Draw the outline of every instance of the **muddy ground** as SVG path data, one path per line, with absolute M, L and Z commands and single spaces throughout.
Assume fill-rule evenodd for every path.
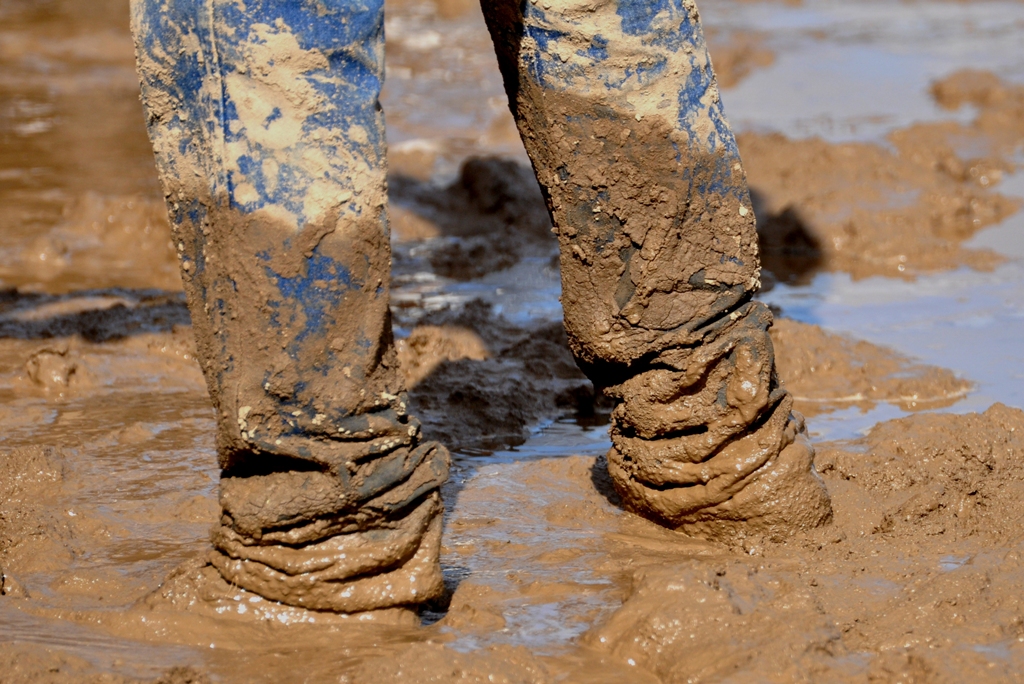
M 453 448 L 442 562 L 450 595 L 412 623 L 364 620 L 283 608 L 230 588 L 213 597 L 187 585 L 218 513 L 212 412 L 202 379 L 139 106 L 125 0 L 2 0 L 0 4 L 0 628 L 0 682 L 482 682 L 1015 681 L 1024 665 L 1024 414 L 1023 305 L 1024 163 L 1024 4 L 1009 2 L 738 3 L 706 0 L 702 6 L 714 59 L 754 192 L 779 371 L 815 437 L 816 465 L 833 498 L 835 524 L 788 540 L 745 539 L 732 548 L 691 539 L 623 512 L 604 473 L 608 405 L 575 367 L 559 323 L 557 245 L 509 115 L 486 31 L 472 0 L 395 0 L 388 6 L 388 112 L 394 241 L 394 311 L 403 368 L 426 433 Z

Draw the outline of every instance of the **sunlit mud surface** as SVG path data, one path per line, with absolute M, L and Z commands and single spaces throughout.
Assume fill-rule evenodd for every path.
M 142 117 L 124 0 L 4 0 L 0 2 L 0 656 L 0 682 L 358 682 L 1009 681 L 1024 664 L 1024 411 L 1024 251 L 1024 4 L 1015 2 L 705 2 L 700 5 L 723 92 L 754 190 L 766 268 L 764 298 L 779 314 L 773 332 L 780 374 L 807 420 L 818 451 L 816 465 L 833 497 L 835 525 L 785 542 L 749 538 L 730 548 L 688 538 L 623 512 L 605 475 L 607 403 L 575 367 L 561 330 L 556 242 L 510 115 L 483 20 L 473 0 L 395 0 L 388 6 L 388 113 L 394 264 L 394 307 L 401 361 L 424 432 L 453 448 L 442 562 L 451 597 L 412 620 L 336 616 L 282 608 L 225 585 L 219 596 L 200 602 L 182 579 L 202 560 L 218 510 L 213 416 L 200 371 Z

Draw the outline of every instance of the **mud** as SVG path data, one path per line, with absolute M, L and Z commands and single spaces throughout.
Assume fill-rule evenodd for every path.
M 495 315 L 488 305 L 475 301 L 456 312 L 447 311 L 429 315 L 399 345 L 399 358 L 410 388 L 410 407 L 422 418 L 424 435 L 461 450 L 505 448 L 523 443 L 537 424 L 551 417 L 568 414 L 583 420 L 606 420 L 612 403 L 597 393 L 588 379 L 579 371 L 570 352 L 563 327 L 557 323 L 520 328 Z
M 557 244 L 551 234 L 551 224 L 540 188 L 533 173 L 526 167 L 506 158 L 473 156 L 461 165 L 458 178 L 444 189 L 402 173 L 393 173 L 389 183 L 389 198 L 391 202 L 391 225 L 397 239 L 402 242 L 419 241 L 431 238 L 449 238 L 429 248 L 429 265 L 433 272 L 442 277 L 458 280 L 470 280 L 509 268 L 525 258 L 545 258 L 557 260 Z
M 835 527 L 782 547 L 747 548 L 752 558 L 656 567 L 637 572 L 623 608 L 590 637 L 598 643 L 655 671 L 665 681 L 707 681 L 769 673 L 771 682 L 807 679 L 959 681 L 979 674 L 996 682 L 1013 679 L 1021 657 L 1018 609 L 1020 514 L 1018 506 L 1021 412 L 997 404 L 983 414 L 959 416 L 921 415 L 880 425 L 860 441 L 821 447 L 817 463 L 833 497 Z M 720 646 L 728 634 L 730 647 Z
M 721 32 L 707 29 L 705 33 L 715 72 L 719 85 L 723 88 L 732 88 L 756 69 L 768 67 L 775 62 L 775 54 L 766 44 L 766 37 L 763 33 L 746 31 Z
M 389 178 L 395 266 L 396 363 L 425 440 L 438 439 L 454 450 L 439 546 L 445 593 L 418 616 L 408 612 L 350 618 L 268 602 L 224 581 L 209 560 L 209 529 L 219 521 L 217 428 L 179 280 L 177 246 L 170 238 L 139 108 L 124 3 L 0 3 L 0 281 L 0 682 L 403 681 L 1013 681 L 1021 667 L 1021 412 L 998 404 L 1022 371 L 1012 352 L 985 343 L 986 331 L 955 353 L 993 359 L 1002 386 L 937 366 L 931 345 L 908 346 L 880 324 L 842 335 L 813 321 L 836 321 L 821 271 L 933 281 L 934 274 L 1013 273 L 1013 252 L 975 249 L 968 239 L 1014 209 L 1019 157 L 1019 88 L 1010 77 L 975 70 L 906 84 L 932 96 L 950 119 L 902 127 L 887 139 L 845 144 L 740 132 L 740 151 L 753 188 L 761 251 L 787 297 L 770 330 L 779 382 L 808 422 L 818 472 L 832 499 L 833 523 L 783 542 L 766 533 L 714 544 L 628 514 L 607 471 L 607 423 L 614 405 L 576 366 L 557 312 L 536 303 L 557 298 L 558 244 L 503 99 L 500 79 L 479 9 L 456 1 L 389 5 L 389 89 L 384 102 L 394 140 Z M 726 45 L 745 40 L 733 24 L 708 32 L 728 112 Z M 982 311 L 927 332 L 936 338 L 994 321 L 1012 328 L 1012 315 Z M 741 87 L 787 64 L 761 55 L 736 57 Z M 931 294 L 890 304 L 914 328 Z M 738 51 L 781 51 L 767 33 Z M 857 230 L 857 248 L 834 249 L 849 224 Z M 824 443 L 814 430 L 825 422 L 844 439 Z M 404 528 L 396 524 L 388 551 L 400 554 Z M 264 524 L 242 501 L 237 519 Z M 884 420 L 860 435 L 862 422 Z
M 989 271 L 1002 260 L 992 251 L 966 248 L 960 245 L 978 231 L 1001 221 L 1021 208 L 1019 200 L 993 191 L 1005 174 L 1016 169 L 1015 151 L 1024 139 L 1023 89 L 988 73 L 960 72 L 932 84 L 931 92 L 940 105 L 953 110 L 969 102 L 979 109 L 970 126 L 950 122 L 919 124 L 889 134 L 889 147 L 871 144 L 832 145 L 816 139 L 793 141 L 778 135 L 741 134 L 739 143 L 755 194 L 761 248 L 766 267 L 782 279 L 800 279 L 818 270 L 842 270 L 857 278 L 879 275 L 905 278 L 964 265 Z
M 46 654 L 34 649 L 3 644 L 0 648 L 0 666 L 4 673 L 5 681 L 24 682 L 34 684 L 61 684 L 70 683 L 101 684 L 138 684 L 142 682 L 152 682 L 152 684 L 206 684 L 210 681 L 209 677 L 189 667 L 172 667 L 164 674 L 154 679 L 141 680 L 125 676 L 107 673 L 97 673 L 87 660 L 64 654 Z
M 614 611 L 583 637 L 583 650 L 559 656 L 534 655 L 524 648 L 495 647 L 465 655 L 428 641 L 444 636 L 433 626 L 409 645 L 379 644 L 378 649 L 393 652 L 383 662 L 370 656 L 346 669 L 351 681 L 369 681 L 385 672 L 403 681 L 431 681 L 465 673 L 471 682 L 499 674 L 506 681 L 550 681 L 562 674 L 584 675 L 589 667 L 634 668 L 656 675 L 661 681 L 714 680 L 757 672 L 775 682 L 821 677 L 862 682 L 877 677 L 923 676 L 935 681 L 956 681 L 980 666 L 995 682 L 1010 675 L 1018 657 L 1019 615 L 1012 600 L 1021 578 L 1016 548 L 1024 518 L 1019 510 L 1024 413 L 998 405 L 983 414 L 952 416 L 924 414 L 883 424 L 859 440 L 818 445 L 818 467 L 833 496 L 835 525 L 779 545 L 750 539 L 739 550 L 700 542 L 620 512 L 601 463 L 586 457 L 556 458 L 480 470 L 478 483 L 462 490 L 450 523 L 457 556 L 471 559 L 475 552 L 464 545 L 498 544 L 490 561 L 504 579 L 466 578 L 459 584 L 441 628 L 484 635 L 507 628 L 509 601 L 521 595 L 540 602 L 605 594 L 586 622 Z M 540 506 L 538 524 L 576 535 L 566 547 L 530 546 L 536 532 L 522 522 L 537 515 L 527 509 L 500 522 L 487 518 L 487 509 L 508 499 L 523 502 L 519 490 L 532 492 Z M 15 458 L 25 473 L 45 473 L 39 481 L 53 481 L 53 457 L 38 450 Z M 138 607 L 121 619 L 138 620 Z M 616 595 L 625 600 L 621 608 L 614 608 Z M 160 613 L 142 613 L 159 622 Z M 122 630 L 107 618 L 108 629 Z
M 783 318 L 776 321 L 771 333 L 777 357 L 778 369 L 783 385 L 794 395 L 794 408 L 809 417 L 854 406 L 868 411 L 881 401 L 895 404 L 907 412 L 940 408 L 952 405 L 964 397 L 973 387 L 972 383 L 947 369 L 918 363 L 892 350 L 848 337 L 827 332 L 820 327 Z

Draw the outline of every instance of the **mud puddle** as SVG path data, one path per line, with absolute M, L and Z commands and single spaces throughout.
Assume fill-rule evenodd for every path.
M 727 104 L 733 126 L 741 130 L 773 130 L 794 138 L 819 136 L 831 141 L 883 139 L 890 131 L 923 121 L 951 119 L 931 97 L 923 85 L 964 67 L 989 70 L 1010 81 L 1024 82 L 1024 64 L 1017 46 L 1024 21 L 1024 10 L 1018 2 L 893 2 L 877 0 L 852 4 L 826 0 L 792 3 L 721 1 L 705 3 L 700 9 L 706 22 L 725 32 L 757 32 L 766 37 L 764 45 L 775 53 L 774 62 L 729 90 Z M 959 113 L 960 120 L 968 120 L 969 112 Z
M 704 3 L 702 7 L 727 107 L 752 173 L 773 287 L 761 296 L 782 312 L 774 331 L 781 372 L 818 442 L 818 467 L 835 499 L 836 525 L 784 544 L 752 538 L 732 549 L 694 541 L 622 512 L 603 473 L 607 405 L 575 368 L 561 332 L 556 248 L 512 122 L 481 16 L 472 2 L 399 0 L 388 7 L 388 110 L 395 259 L 393 308 L 413 404 L 428 433 L 454 447 L 442 563 L 452 599 L 425 612 L 421 625 L 358 624 L 227 598 L 216 611 L 170 609 L 146 598 L 177 565 L 202 554 L 217 513 L 213 418 L 197 364 L 138 105 L 124 1 L 0 3 L 0 282 L 0 587 L 0 682 L 13 681 L 667 681 L 1007 681 L 1020 671 L 1024 633 L 1021 490 L 1024 414 L 992 403 L 1024 406 L 1020 391 L 1024 236 L 1021 125 L 1014 84 L 1024 83 L 1024 4 L 1002 2 Z M 987 91 L 951 81 L 940 98 L 931 85 L 967 67 L 987 70 Z
M 821 273 L 803 287 L 782 284 L 763 296 L 765 300 L 782 308 L 788 317 L 898 349 L 925 362 L 948 369 L 976 383 L 973 392 L 950 409 L 957 412 L 983 410 L 996 400 L 1017 406 L 1024 404 L 1021 383 L 1024 373 L 1019 341 L 1024 333 L 1024 251 L 1021 240 L 1024 235 L 1024 214 L 1017 213 L 998 225 L 981 232 L 967 242 L 968 246 L 993 249 L 1008 259 L 989 273 L 965 268 L 904 280 L 874 277 L 857 281 L 842 273 Z M 823 437 L 845 437 L 895 415 L 893 407 L 881 407 L 865 414 L 854 411 L 816 419 L 813 426 Z M 999 191 L 1024 198 L 1024 174 L 1015 174 L 1003 181 Z

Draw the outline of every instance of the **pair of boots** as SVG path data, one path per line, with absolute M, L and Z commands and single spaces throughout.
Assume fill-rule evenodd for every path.
M 231 584 L 292 606 L 348 613 L 422 603 L 442 593 L 440 487 L 447 477 L 450 457 L 442 445 L 420 440 L 419 424 L 409 413 L 393 342 L 389 311 L 390 256 L 383 115 L 378 100 L 383 77 L 383 0 L 133 0 L 132 19 L 148 126 L 164 188 L 204 374 L 217 414 L 223 517 L 213 532 L 214 565 Z M 615 398 L 609 471 L 626 507 L 673 528 L 718 539 L 751 532 L 779 535 L 820 524 L 831 515 L 827 494 L 815 473 L 803 424 L 776 378 L 767 307 L 751 300 L 760 278 L 754 217 L 734 137 L 726 122 L 693 0 L 490 0 L 482 3 L 513 113 L 547 201 L 560 243 L 565 324 L 573 354 L 594 385 Z

